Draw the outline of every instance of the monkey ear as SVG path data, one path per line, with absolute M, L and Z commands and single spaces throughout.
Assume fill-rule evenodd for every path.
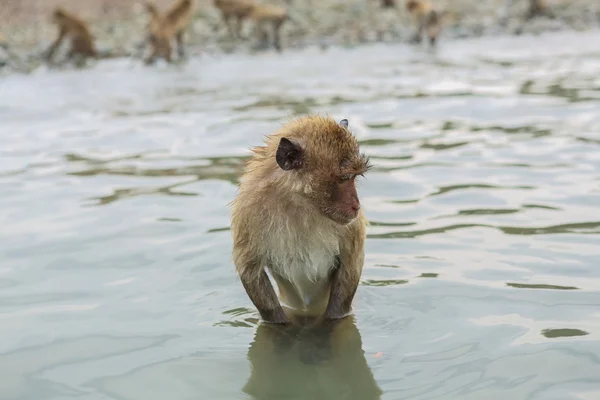
M 302 167 L 303 163 L 303 150 L 299 144 L 284 137 L 280 141 L 276 154 L 276 161 L 280 168 L 287 171 L 288 170 L 298 169 Z
M 342 127 L 347 128 L 348 128 L 348 120 L 346 119 L 342 119 L 339 123 Z

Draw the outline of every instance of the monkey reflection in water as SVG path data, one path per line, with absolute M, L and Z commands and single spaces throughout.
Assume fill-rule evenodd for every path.
M 247 355 L 251 365 L 251 373 L 243 391 L 256 400 L 300 399 L 313 400 L 371 400 L 380 399 L 382 393 L 373 376 L 364 355 L 361 338 L 353 317 L 349 317 L 327 324 L 311 325 L 306 323 L 298 323 L 288 326 L 264 323 L 259 325 L 253 342 Z

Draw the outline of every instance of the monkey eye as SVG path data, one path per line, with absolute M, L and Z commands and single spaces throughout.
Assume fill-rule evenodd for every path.
M 345 174 L 347 175 L 343 175 L 340 177 L 340 181 L 343 182 L 347 181 L 355 177 L 355 175 L 351 174 Z

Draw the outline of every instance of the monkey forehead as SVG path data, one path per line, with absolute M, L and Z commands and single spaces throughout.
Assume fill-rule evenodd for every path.
M 337 121 L 332 118 L 311 115 L 299 118 L 284 127 L 282 137 L 287 133 L 294 137 L 305 146 L 313 148 L 333 148 L 339 151 L 345 149 L 349 149 L 358 150 L 358 144 L 355 138 L 348 129 L 341 126 Z
M 300 144 L 305 149 L 307 157 L 320 164 L 325 163 L 336 163 L 339 168 L 343 162 L 347 167 L 351 167 L 355 159 L 360 158 L 358 142 L 349 130 L 340 125 L 337 121 L 329 117 L 311 116 L 300 118 L 288 125 L 281 136 L 285 136 L 285 131 Z

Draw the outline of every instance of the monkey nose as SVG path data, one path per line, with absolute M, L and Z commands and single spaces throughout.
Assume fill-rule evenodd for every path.
M 354 212 L 358 212 L 360 209 L 360 203 L 357 202 L 357 203 L 351 205 L 351 207 Z

